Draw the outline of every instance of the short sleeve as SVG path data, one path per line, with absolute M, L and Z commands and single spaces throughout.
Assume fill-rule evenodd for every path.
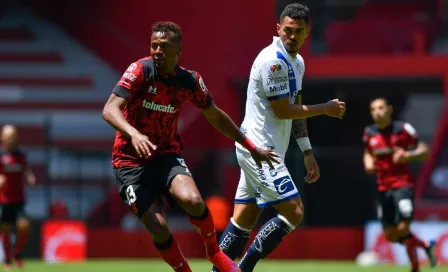
M 201 109 L 205 109 L 209 108 L 212 103 L 212 99 L 202 77 L 199 73 L 195 72 L 194 71 L 195 77 L 195 87 L 193 92 L 193 96 L 191 100 L 191 101 L 197 108 Z
M 125 72 L 112 91 L 116 95 L 123 98 L 128 99 L 130 92 L 138 89 L 144 80 L 144 75 L 143 66 L 140 62 L 135 62 L 130 65 Z
M 419 143 L 419 138 L 418 134 L 416 130 L 412 125 L 408 123 L 404 123 L 403 128 L 405 132 L 408 139 L 409 145 L 414 148 L 417 147 L 418 141 Z
M 289 97 L 290 90 L 288 76 L 288 67 L 285 62 L 279 59 L 265 62 L 262 66 L 261 76 L 263 85 L 264 92 L 266 96 L 269 101 L 277 100 L 282 98 Z

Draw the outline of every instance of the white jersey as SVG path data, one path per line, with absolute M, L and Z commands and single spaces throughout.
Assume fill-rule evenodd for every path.
M 278 37 L 274 37 L 272 44 L 262 50 L 254 61 L 250 75 L 248 87 L 245 113 L 245 117 L 241 127 L 242 132 L 259 147 L 273 148 L 277 154 L 283 157 L 287 150 L 290 139 L 292 120 L 288 119 L 284 120 L 278 119 L 273 112 L 270 105 L 270 101 L 288 97 L 291 104 L 295 102 L 297 95 L 300 94 L 302 87 L 302 81 L 305 69 L 303 58 L 299 54 L 294 58 L 287 53 L 282 43 Z M 237 148 L 243 148 L 237 143 Z

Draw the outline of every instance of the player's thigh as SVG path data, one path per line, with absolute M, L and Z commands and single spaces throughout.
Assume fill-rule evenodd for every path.
M 397 228 L 398 235 L 402 237 L 408 235 L 410 230 L 410 225 L 413 219 L 414 213 L 414 190 L 411 188 L 405 187 L 403 188 L 399 188 L 394 190 L 394 198 L 396 214 Z
M 160 181 L 162 182 L 163 190 L 166 190 L 169 194 L 179 205 L 184 210 L 188 213 L 194 216 L 198 216 L 202 215 L 205 207 L 205 205 L 200 193 L 186 164 L 184 159 L 180 156 L 176 154 L 166 154 L 160 161 L 160 167 L 161 171 L 159 177 Z
M 267 164 L 263 164 L 261 169 L 258 167 L 253 160 L 248 152 L 241 150 L 237 150 L 237 158 L 243 173 L 244 179 L 244 186 L 250 188 L 250 192 L 246 187 L 246 190 L 253 194 L 255 198 L 258 207 L 263 208 L 285 202 L 284 206 L 288 208 L 288 214 L 296 214 L 293 221 L 296 222 L 301 220 L 300 216 L 303 215 L 303 210 L 298 191 L 284 163 L 283 159 L 279 159 L 280 163 L 274 165 L 275 169 L 271 169 Z M 297 212 L 302 208 L 302 213 Z
M 160 243 L 167 241 L 171 235 L 168 229 L 167 221 L 165 217 L 160 199 L 156 199 L 151 205 L 147 211 L 142 214 L 141 221 L 145 225 L 146 229 L 150 232 L 152 237 L 155 242 Z
M 380 221 L 382 225 L 384 230 L 388 229 L 387 233 L 392 233 L 392 229 L 395 228 L 398 223 L 396 216 L 396 209 L 393 194 L 394 193 L 390 190 L 382 192 L 379 192 L 379 197 L 377 205 L 377 216 Z
M 115 169 L 116 180 L 119 192 L 121 197 L 124 202 L 139 219 L 142 219 L 142 216 L 159 197 L 160 193 L 155 185 L 155 181 L 151 176 L 152 168 L 149 164 L 144 166 L 128 167 Z
M 2 207 L 0 219 L 1 228 L 5 231 L 10 231 L 15 224 L 17 220 L 18 216 L 18 210 L 17 203 L 9 203 L 7 204 L 3 204 Z

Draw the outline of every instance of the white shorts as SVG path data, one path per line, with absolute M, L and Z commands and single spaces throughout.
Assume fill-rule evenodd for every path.
M 238 204 L 255 203 L 261 208 L 277 204 L 284 201 L 300 196 L 298 191 L 290 175 L 283 158 L 279 158 L 280 164 L 274 163 L 275 170 L 271 170 L 268 164 L 264 162 L 261 169 L 258 168 L 248 151 L 236 148 L 236 153 L 238 162 L 241 168 L 241 174 L 234 202 Z

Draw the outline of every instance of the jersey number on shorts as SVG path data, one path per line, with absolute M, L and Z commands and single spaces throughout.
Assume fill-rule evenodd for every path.
M 129 186 L 128 186 L 126 190 L 126 194 L 128 202 L 129 206 L 130 205 L 136 201 L 137 199 L 134 189 L 132 185 L 131 185 Z

